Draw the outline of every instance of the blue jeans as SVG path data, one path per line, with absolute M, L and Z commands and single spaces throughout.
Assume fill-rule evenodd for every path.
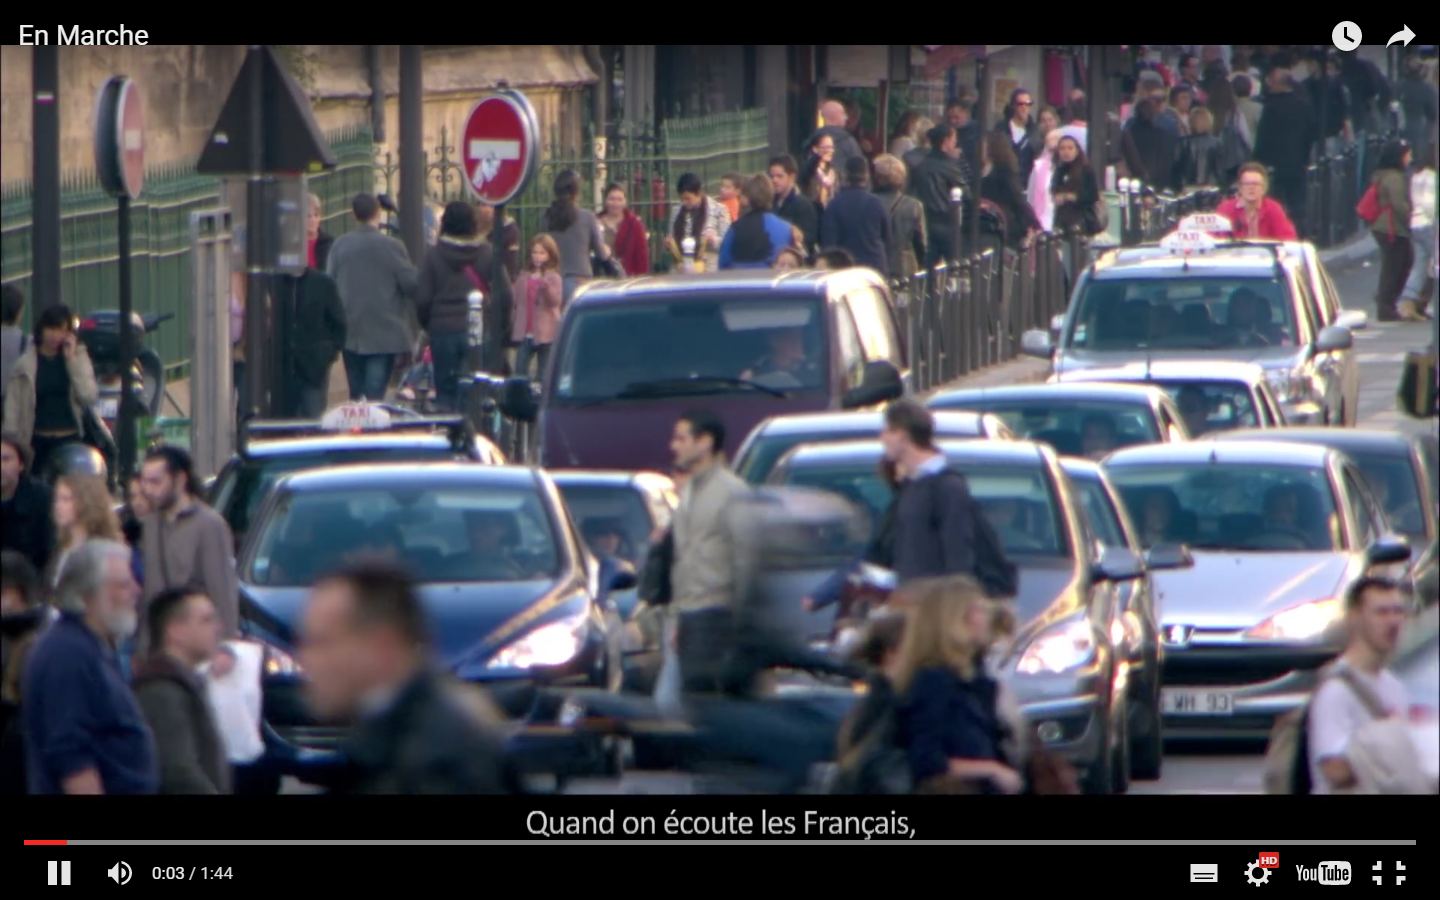
M 1426 282 L 1432 276 L 1434 264 L 1435 240 L 1434 225 L 1412 229 L 1412 241 L 1414 248 L 1414 261 L 1401 295 L 1401 300 L 1414 302 L 1418 304 L 1423 293 Z
M 361 354 L 345 349 L 343 356 L 351 400 L 356 401 L 363 399 L 379 402 L 384 401 L 390 379 L 394 369 L 397 354 L 384 353 L 378 354 Z
M 447 334 L 431 334 L 430 343 L 434 372 L 435 404 L 438 410 L 445 412 L 455 412 L 458 406 L 459 380 L 466 369 L 465 363 L 469 348 L 469 336 L 465 331 Z
M 522 377 L 530 378 L 530 365 L 532 358 L 536 365 L 535 380 L 543 382 L 545 378 L 551 344 L 536 344 L 532 338 L 526 338 L 517 349 L 515 368 L 515 375 Z

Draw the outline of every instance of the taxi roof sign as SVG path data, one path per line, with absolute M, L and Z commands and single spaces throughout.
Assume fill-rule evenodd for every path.
M 321 428 L 330 431 L 383 430 L 391 427 L 392 419 L 390 413 L 380 406 L 363 402 L 342 404 L 327 411 L 320 420 Z
M 1230 235 L 1233 231 L 1233 224 L 1225 217 L 1215 213 L 1197 213 L 1185 217 L 1178 225 L 1176 231 L 1183 232 L 1199 232 L 1214 234 Z
M 1187 255 L 1212 251 L 1217 248 L 1217 241 L 1211 234 L 1204 231 L 1196 231 L 1178 230 L 1166 236 L 1160 243 L 1161 248 L 1171 252 Z

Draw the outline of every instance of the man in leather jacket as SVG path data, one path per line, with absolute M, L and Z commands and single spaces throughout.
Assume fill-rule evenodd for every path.
M 947 124 L 938 124 L 928 132 L 930 152 L 914 169 L 910 183 L 910 192 L 924 207 L 929 243 L 925 264 L 927 268 L 952 255 L 955 237 L 952 221 L 951 189 L 959 187 L 966 192 L 966 201 L 962 208 L 961 221 L 964 222 L 970 204 L 968 195 L 972 184 L 970 162 L 962 158 L 954 128 Z

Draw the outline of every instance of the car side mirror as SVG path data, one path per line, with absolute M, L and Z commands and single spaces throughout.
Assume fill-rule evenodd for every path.
M 500 410 L 503 415 L 516 421 L 530 423 L 536 421 L 539 409 L 529 378 L 513 377 L 505 381 L 498 404 Z
M 1353 345 L 1354 337 L 1350 329 L 1336 325 L 1332 325 L 1321 330 L 1315 342 L 1315 351 L 1323 353 L 1350 349 Z
M 872 406 L 898 399 L 904 395 L 904 381 L 898 369 L 889 361 L 872 361 L 866 363 L 860 385 L 847 390 L 842 397 L 842 406 L 847 409 L 854 409 Z
M 1397 535 L 1384 535 L 1375 540 L 1366 551 L 1367 562 L 1371 565 L 1386 565 L 1407 562 L 1411 557 L 1412 551 L 1407 540 Z
M 1188 547 L 1180 544 L 1159 544 L 1149 550 L 1146 554 L 1146 567 L 1151 570 L 1177 570 L 1194 568 L 1194 559 Z
M 1036 358 L 1048 360 L 1052 358 L 1055 345 L 1050 333 L 1046 331 L 1037 329 L 1023 332 L 1021 342 L 1021 352 L 1025 355 Z
M 1360 310 L 1347 310 L 1341 312 L 1337 317 L 1333 327 L 1340 327 L 1345 328 L 1353 332 L 1367 329 L 1369 322 L 1367 312 Z
M 1141 577 L 1145 571 L 1145 563 L 1138 555 L 1127 548 L 1105 548 L 1094 570 L 1094 577 L 1100 581 L 1126 581 Z

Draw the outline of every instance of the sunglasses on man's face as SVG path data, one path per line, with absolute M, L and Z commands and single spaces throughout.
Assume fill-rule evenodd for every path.
M 1029 107 L 1033 105 L 1031 101 L 1017 101 L 1014 105 L 1017 107 Z

